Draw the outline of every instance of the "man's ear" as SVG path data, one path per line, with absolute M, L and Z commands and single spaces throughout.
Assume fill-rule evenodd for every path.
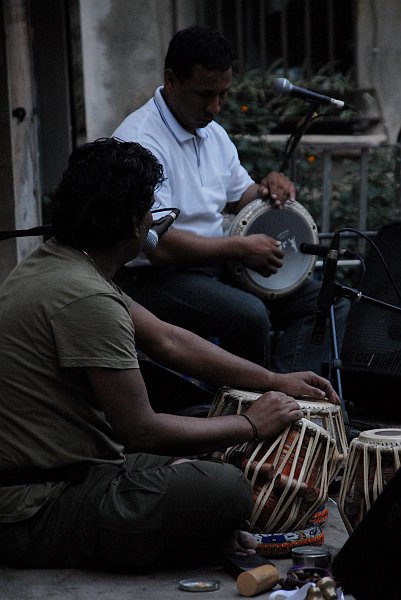
M 138 224 L 138 221 L 136 217 L 134 215 L 132 222 L 132 235 L 134 239 L 138 239 L 140 236 L 141 235 L 140 230 L 140 224 Z
M 174 85 L 176 78 L 172 69 L 170 68 L 166 68 L 164 74 L 164 86 L 167 90 L 171 89 Z

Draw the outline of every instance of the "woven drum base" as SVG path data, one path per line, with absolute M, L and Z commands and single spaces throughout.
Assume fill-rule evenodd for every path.
M 290 556 L 293 548 L 300 546 L 312 545 L 319 546 L 324 543 L 324 535 L 320 525 L 311 525 L 305 529 L 284 533 L 260 534 L 253 534 L 258 543 L 257 552 L 268 558 L 273 557 L 283 557 Z
M 328 508 L 322 506 L 320 510 L 316 513 L 314 514 L 310 520 L 312 524 L 319 525 L 321 526 L 327 522 L 329 513 Z

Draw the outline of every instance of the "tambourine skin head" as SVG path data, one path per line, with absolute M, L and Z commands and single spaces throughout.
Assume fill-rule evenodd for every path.
M 279 241 L 284 253 L 283 265 L 276 274 L 265 277 L 253 270 L 245 267 L 239 262 L 232 261 L 227 264 L 228 269 L 238 287 L 255 294 L 263 299 L 271 300 L 289 295 L 299 287 L 313 272 L 318 257 L 301 253 L 300 246 L 303 242 L 313 244 L 320 243 L 316 225 L 310 213 L 298 202 L 288 202 L 280 209 L 273 207 L 269 201 L 256 199 L 243 208 L 232 220 L 231 225 L 227 227 L 228 235 L 238 235 L 245 236 L 258 233 L 263 233 Z

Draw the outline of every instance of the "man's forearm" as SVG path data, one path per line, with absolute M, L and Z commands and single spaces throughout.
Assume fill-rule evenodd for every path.
M 157 248 L 149 257 L 153 265 L 207 265 L 234 259 L 240 260 L 246 254 L 246 242 L 241 236 L 211 237 L 200 236 L 190 233 L 178 231 L 169 231 L 160 241 Z
M 233 212 L 237 214 L 248 204 L 252 201 L 258 198 L 258 192 L 259 186 L 255 183 L 249 186 L 242 195 L 238 202 L 232 204 Z
M 217 385 L 227 385 L 240 388 L 251 388 L 263 390 L 274 389 L 275 374 L 260 366 L 228 352 L 216 345 L 186 330 L 175 327 L 168 352 L 159 348 L 160 354 L 158 358 L 163 360 L 163 364 L 173 369 L 178 370 L 198 379 Z

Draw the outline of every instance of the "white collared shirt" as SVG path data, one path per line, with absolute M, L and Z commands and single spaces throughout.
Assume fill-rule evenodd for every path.
M 223 217 L 221 213 L 227 203 L 239 200 L 243 192 L 254 182 L 240 163 L 237 150 L 224 129 L 213 121 L 204 128 L 197 129 L 195 136 L 184 129 L 177 121 L 165 103 L 159 87 L 156 91 L 155 96 L 139 109 L 132 113 L 117 127 L 111 136 L 127 141 L 134 141 L 149 149 L 163 165 L 165 180 L 155 195 L 155 207 L 175 207 L 180 209 L 179 217 L 172 227 L 188 232 L 209 237 L 218 237 L 223 235 Z

